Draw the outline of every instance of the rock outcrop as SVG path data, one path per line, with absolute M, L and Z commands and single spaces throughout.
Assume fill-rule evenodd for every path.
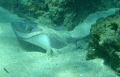
M 120 10 L 118 11 L 113 15 L 103 18 L 98 19 L 96 23 L 93 25 L 92 25 L 90 34 L 89 45 L 88 50 L 87 59 L 92 59 L 96 58 L 100 57 L 98 58 L 103 58 L 105 60 L 105 64 L 107 64 L 111 66 L 111 68 L 115 70 L 118 74 L 119 76 L 120 74 Z

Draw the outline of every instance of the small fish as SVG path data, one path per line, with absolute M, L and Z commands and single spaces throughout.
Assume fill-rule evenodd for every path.
M 7 69 L 5 67 L 4 70 L 6 73 L 9 73 Z

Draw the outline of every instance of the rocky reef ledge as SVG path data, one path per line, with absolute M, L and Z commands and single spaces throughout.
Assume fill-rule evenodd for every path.
M 113 15 L 103 18 L 98 19 L 96 23 L 93 25 L 92 25 L 90 34 L 89 43 L 87 57 L 88 61 L 90 59 L 100 58 L 103 58 L 105 60 L 105 64 L 110 65 L 108 66 L 112 66 L 110 67 L 115 70 L 120 77 L 120 10 L 118 11 Z

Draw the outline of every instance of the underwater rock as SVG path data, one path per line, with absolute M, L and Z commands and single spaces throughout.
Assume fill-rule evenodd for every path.
M 111 5 L 112 4 L 114 6 L 112 3 L 112 2 L 114 1 L 111 0 L 107 1 L 98 0 L 100 1 L 93 0 L 87 1 L 89 0 L 11 0 L 9 1 L 1 0 L 0 6 L 1 6 L 10 11 L 13 13 L 17 14 L 20 17 L 27 19 L 38 19 L 38 22 L 48 26 L 48 24 L 53 27 L 59 26 L 63 26 L 64 27 L 68 30 L 72 30 L 88 16 L 89 14 L 94 12 L 98 10 L 100 11 L 108 9 L 112 7 Z M 106 2 L 107 2 L 111 3 L 111 4 L 108 5 L 107 4 Z M 108 6 L 105 8 L 104 6 L 106 5 Z M 46 22 L 47 20 L 47 24 Z
M 105 60 L 105 64 L 110 65 L 112 69 L 113 69 L 118 73 L 116 74 L 120 75 L 120 10 L 118 11 L 113 15 L 103 18 L 98 19 L 97 22 L 93 25 L 92 25 L 90 33 L 89 43 L 87 57 L 88 61 L 90 59 L 94 59 L 100 57 L 98 58 L 103 58 Z

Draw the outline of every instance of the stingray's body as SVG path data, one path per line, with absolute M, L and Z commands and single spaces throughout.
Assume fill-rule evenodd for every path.
M 50 54 L 51 54 L 51 44 L 50 39 L 47 34 L 43 33 L 41 28 L 38 28 L 38 24 L 34 22 L 23 20 L 17 20 L 19 21 L 15 21 L 11 22 L 12 30 L 13 28 L 14 32 L 18 39 L 23 40 L 38 46 L 43 48 L 43 49 L 47 50 L 47 53 Z
M 12 22 L 11 21 L 12 30 L 13 28 L 15 35 L 16 33 L 17 38 L 21 40 L 26 41 L 33 44 L 43 48 L 43 49 L 47 50 L 47 53 L 50 54 L 51 54 L 51 48 L 59 49 L 66 46 L 68 41 L 69 43 L 70 41 L 68 40 L 70 36 L 68 35 L 70 34 L 66 33 L 66 31 L 59 32 L 53 29 L 41 26 L 34 22 L 25 20 L 17 20 Z

